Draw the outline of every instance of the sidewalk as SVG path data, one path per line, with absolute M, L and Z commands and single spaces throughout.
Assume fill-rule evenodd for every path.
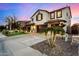
M 1 33 L 0 34 L 0 38 L 2 38 L 7 37 Z
M 7 55 L 5 56 L 10 55 L 10 52 L 7 51 L 9 50 L 7 50 L 4 42 L 6 37 L 6 36 L 1 33 L 0 34 L 0 56 L 4 56 Z
M 14 54 L 12 55 L 19 56 L 45 56 L 47 55 L 43 54 L 37 50 L 34 49 L 30 47 L 29 47 L 22 49 L 12 53 Z

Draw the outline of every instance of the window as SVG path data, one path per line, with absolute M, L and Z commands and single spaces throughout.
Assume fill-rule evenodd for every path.
M 43 18 L 43 14 L 39 13 L 38 15 L 37 13 L 36 19 L 37 21 L 41 21 Z
M 33 22 L 33 17 L 32 20 Z
M 55 19 L 55 12 L 51 12 L 53 13 L 50 13 L 50 17 L 51 19 Z
M 68 13 L 67 11 L 66 15 L 70 20 L 70 15 Z
M 58 18 L 62 17 L 62 10 L 58 10 L 56 13 L 56 17 Z
M 66 13 L 66 16 L 68 16 L 68 13 Z

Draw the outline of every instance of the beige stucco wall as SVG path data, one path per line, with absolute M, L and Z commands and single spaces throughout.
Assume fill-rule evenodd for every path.
M 50 20 L 49 13 L 44 11 L 40 11 L 41 14 L 42 12 L 43 16 L 43 19 L 41 21 L 37 21 L 36 18 L 36 16 L 39 12 L 38 11 L 35 15 L 35 16 L 31 17 L 33 18 L 33 23 L 37 24 L 35 25 L 43 24 L 49 20 Z
M 43 24 L 49 20 L 53 20 L 58 19 L 66 20 L 68 22 L 64 23 L 67 25 L 63 28 L 66 32 L 67 31 L 67 27 L 71 25 L 71 20 L 70 9 L 68 8 L 64 8 L 66 9 L 62 9 L 62 17 L 61 18 L 57 18 L 56 15 L 56 11 L 55 14 L 55 19 L 50 19 L 50 14 L 48 12 L 44 11 L 39 11 L 32 17 L 33 19 L 33 21 L 31 21 L 37 25 Z M 43 19 L 41 21 L 37 21 L 36 18 L 36 16 L 39 12 L 43 14 Z M 66 13 L 68 13 L 68 17 L 67 14 Z

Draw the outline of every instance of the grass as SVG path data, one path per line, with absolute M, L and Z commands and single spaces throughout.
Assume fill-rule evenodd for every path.
M 24 34 L 28 34 L 24 32 L 20 32 L 12 31 L 14 32 L 7 31 L 3 31 L 3 34 L 7 36 L 12 36 Z
M 16 33 L 11 33 L 6 36 L 13 36 L 17 35 L 26 34 L 23 32 L 14 32 Z

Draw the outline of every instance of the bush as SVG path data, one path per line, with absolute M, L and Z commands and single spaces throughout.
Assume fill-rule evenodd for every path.
M 64 35 L 65 32 L 63 28 L 59 27 L 55 27 L 51 28 L 48 28 L 43 31 L 43 33 L 44 31 L 46 35 L 48 31 L 51 31 L 51 34 L 53 32 L 59 34 L 60 34 L 61 31 L 61 35 Z
M 10 33 L 8 30 L 3 30 L 2 32 L 3 34 L 8 36 Z
M 7 28 L 4 26 L 0 26 L 0 32 L 1 32 L 5 29 Z
M 14 30 L 15 32 L 19 32 L 19 30 Z
M 25 34 L 24 32 L 20 32 L 17 30 L 3 30 L 3 32 L 2 33 L 7 36 L 12 36 L 16 35 Z

